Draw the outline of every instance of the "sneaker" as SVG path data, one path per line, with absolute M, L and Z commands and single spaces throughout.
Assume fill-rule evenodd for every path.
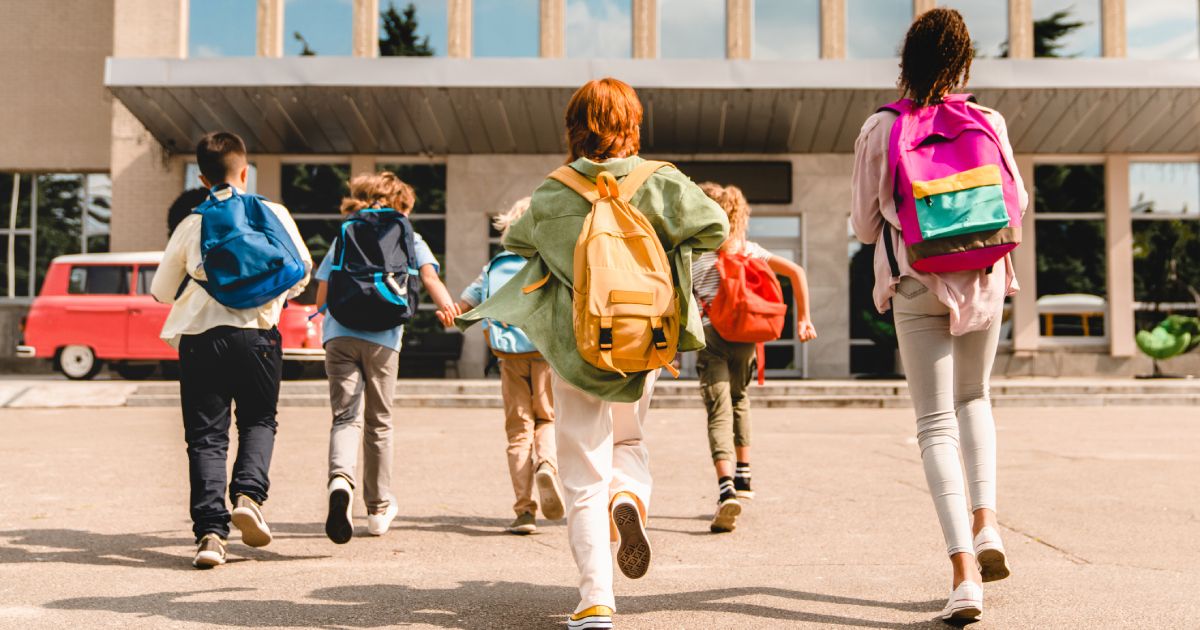
M 547 464 L 543 463 L 538 468 L 535 474 L 535 479 L 538 490 L 541 510 L 545 518 L 551 520 L 558 520 L 564 518 L 564 505 L 556 473 L 552 467 Z
M 350 541 L 353 535 L 352 511 L 353 497 L 353 490 L 348 480 L 340 475 L 336 475 L 330 481 L 328 487 L 328 509 L 325 527 L 325 533 L 331 541 L 337 544 L 344 544 Z M 393 501 L 390 505 L 394 505 Z
M 613 630 L 612 617 L 613 610 L 608 607 L 603 606 L 593 606 L 585 610 L 574 614 L 568 617 L 568 630 Z
M 621 492 L 614 497 L 611 509 L 611 517 L 619 536 L 619 545 L 617 553 L 617 564 L 624 575 L 632 579 L 641 578 L 647 573 L 651 559 L 651 547 L 644 526 L 639 507 L 633 496 L 626 492 Z
M 948 621 L 966 622 L 978 620 L 982 616 L 983 602 L 983 591 L 981 585 L 965 579 L 953 590 L 947 603 L 941 614 L 941 620 Z
M 738 463 L 735 471 L 734 482 L 737 499 L 750 500 L 754 499 L 755 494 L 751 487 L 751 481 L 752 477 L 749 463 Z
M 373 514 L 369 514 L 367 518 L 367 530 L 370 535 L 375 536 L 381 536 L 389 530 L 391 524 L 398 514 L 398 506 L 397 501 L 393 495 L 389 500 L 388 504 L 383 513 Z
M 974 540 L 974 549 L 977 562 L 984 583 L 1006 579 L 1011 573 L 1007 561 L 1004 547 L 999 534 L 995 529 L 989 526 L 982 529 L 976 536 Z
M 507 532 L 518 535 L 527 535 L 536 532 L 536 522 L 533 512 L 523 512 L 507 527 Z
M 206 569 L 225 564 L 226 560 L 226 542 L 220 538 L 217 534 L 211 533 L 204 535 L 198 544 L 198 547 L 192 563 L 194 567 L 201 569 Z
M 232 524 L 241 531 L 243 544 L 253 547 L 264 547 L 272 542 L 272 534 L 262 514 L 260 505 L 245 495 L 237 495 L 235 507 L 231 515 Z
M 736 528 L 736 520 L 742 510 L 742 506 L 735 496 L 728 496 L 719 502 L 717 509 L 710 526 L 710 532 L 715 533 L 726 533 L 733 532 Z

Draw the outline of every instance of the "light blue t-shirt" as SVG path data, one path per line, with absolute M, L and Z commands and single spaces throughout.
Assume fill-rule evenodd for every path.
M 339 323 L 330 312 L 326 311 L 323 324 L 323 344 L 337 337 L 352 337 L 393 349 L 398 352 L 401 350 L 404 327 L 400 326 L 384 331 L 364 331 L 350 328 Z M 427 265 L 433 265 L 436 270 L 440 270 L 439 264 L 429 247 L 420 234 L 414 232 L 414 239 L 416 268 L 420 269 Z M 313 277 L 319 281 L 328 282 L 332 265 L 332 255 L 337 245 L 336 238 Z

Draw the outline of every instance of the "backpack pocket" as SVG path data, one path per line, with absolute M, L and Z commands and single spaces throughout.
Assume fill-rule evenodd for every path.
M 923 241 L 953 236 L 1001 229 L 1009 226 L 1010 220 L 1003 193 L 1000 167 L 994 164 L 982 166 L 939 179 L 913 182 L 913 194 Z

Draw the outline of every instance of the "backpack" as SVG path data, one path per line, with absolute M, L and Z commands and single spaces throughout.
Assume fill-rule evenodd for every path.
M 894 196 L 908 259 L 915 270 L 932 273 L 987 269 L 1020 244 L 1022 214 L 1013 167 L 1005 157 L 999 137 L 981 110 L 971 105 L 975 98 L 968 94 L 947 95 L 940 104 L 917 108 L 911 99 L 903 99 L 879 108 L 899 114 L 891 132 L 889 148 L 889 169 L 895 180 Z M 894 275 L 899 275 L 889 233 L 883 236 Z
M 717 254 L 716 269 L 721 277 L 717 292 L 711 303 L 702 305 L 713 329 L 726 341 L 738 343 L 756 343 L 759 385 L 765 383 L 765 342 L 776 340 L 782 335 L 787 309 L 781 286 L 775 274 L 764 260 L 742 253 L 732 254 L 720 249 Z
M 331 253 L 333 257 L 327 299 L 328 309 L 338 323 L 357 330 L 370 331 L 384 331 L 407 323 L 417 312 L 421 283 L 414 256 L 415 246 L 413 227 L 406 216 L 390 208 L 367 208 L 345 218 Z
M 507 357 L 519 358 L 538 354 L 538 350 L 521 329 L 492 319 L 487 319 L 484 323 L 490 348 L 495 355 L 502 358 Z M 504 251 L 496 255 L 485 268 L 482 297 L 486 300 L 509 281 L 526 263 L 525 258 L 513 253 Z
M 240 192 L 229 186 L 230 197 L 220 201 L 211 190 L 209 198 L 192 212 L 201 216 L 201 258 L 206 280 L 196 280 L 218 303 L 233 309 L 256 308 L 274 300 L 304 279 L 307 270 L 294 240 L 273 210 L 267 206 L 263 197 Z
M 668 163 L 648 161 L 640 165 L 619 184 L 611 173 L 601 172 L 594 183 L 569 166 L 560 167 L 548 176 L 571 188 L 593 204 L 575 246 L 573 299 L 574 331 L 578 350 L 583 359 L 597 368 L 625 376 L 630 372 L 641 372 L 665 368 L 677 377 L 679 372 L 672 364 L 678 345 L 680 316 L 670 261 L 652 225 L 629 201 L 645 181 Z

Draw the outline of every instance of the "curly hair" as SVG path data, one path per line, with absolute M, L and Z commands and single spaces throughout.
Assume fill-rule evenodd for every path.
M 569 150 L 568 162 L 584 157 L 597 161 L 634 155 L 640 151 L 640 127 L 643 117 L 643 108 L 633 87 L 612 77 L 590 81 L 579 88 L 572 97 L 565 112 L 566 137 Z
M 529 209 L 531 201 L 531 197 L 524 197 L 513 204 L 510 209 L 494 217 L 492 221 L 493 227 L 503 235 L 506 235 L 510 226 L 514 223 Z
M 377 173 L 363 173 L 352 178 L 349 183 L 350 196 L 344 198 L 341 204 L 341 213 L 347 215 L 372 207 L 394 209 L 406 215 L 412 211 L 416 201 L 415 193 L 410 185 L 404 182 L 390 170 Z
M 751 208 L 746 198 L 740 188 L 736 186 L 722 186 L 713 182 L 705 182 L 698 185 L 702 191 L 719 205 L 726 212 L 729 222 L 729 232 L 722 249 L 740 249 L 746 238 Z
M 935 8 L 924 13 L 914 20 L 906 35 L 901 56 L 901 70 L 898 86 L 904 96 L 908 96 L 919 106 L 925 106 L 939 102 L 942 97 L 955 89 L 966 85 L 969 79 L 971 62 L 974 56 L 974 49 L 968 29 L 960 13 L 956 10 L 945 8 Z

